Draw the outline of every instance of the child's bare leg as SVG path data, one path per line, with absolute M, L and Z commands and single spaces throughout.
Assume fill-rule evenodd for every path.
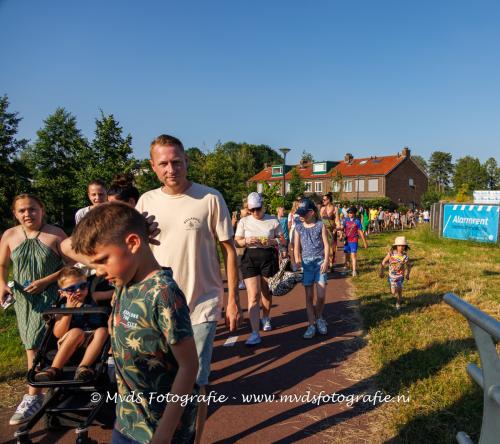
M 27 358 L 27 366 L 29 371 L 32 368 L 34 359 L 36 354 L 38 350 L 36 349 L 28 349 L 26 350 Z M 28 394 L 31 395 L 37 395 L 43 392 L 41 388 L 37 388 L 30 386 L 28 386 Z
M 402 297 L 402 288 L 400 287 L 395 288 L 396 292 L 397 303 L 401 305 L 403 300 Z
M 320 318 L 322 317 L 325 301 L 326 289 L 326 285 L 322 283 L 317 283 L 316 286 L 317 298 L 316 302 L 315 311 L 316 318 Z
M 58 369 L 62 369 L 65 364 L 71 357 L 77 348 L 83 343 L 84 339 L 84 333 L 82 329 L 78 328 L 74 328 L 69 330 L 56 355 L 51 366 Z
M 313 300 L 314 296 L 314 289 L 313 285 L 309 285 L 311 286 L 305 286 L 306 306 L 307 317 L 308 319 L 309 325 L 314 325 L 315 323 L 315 316 Z
M 357 254 L 355 253 L 351 253 L 352 270 L 354 274 L 357 270 Z
M 95 330 L 92 340 L 87 347 L 83 358 L 79 366 L 89 366 L 93 365 L 97 358 L 101 354 L 104 344 L 108 337 L 108 333 L 106 327 L 100 327 Z

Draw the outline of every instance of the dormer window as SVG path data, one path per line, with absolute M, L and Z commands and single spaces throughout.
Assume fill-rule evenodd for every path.
M 313 173 L 326 173 L 326 162 L 320 162 L 322 163 L 317 163 L 313 164 Z
M 283 167 L 281 166 L 273 166 L 272 169 L 272 174 L 273 176 L 282 175 L 283 173 Z

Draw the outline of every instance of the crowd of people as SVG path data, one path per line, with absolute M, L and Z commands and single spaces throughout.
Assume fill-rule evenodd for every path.
M 101 317 L 85 318 L 69 314 L 58 315 L 54 329 L 58 344 L 58 351 L 50 367 L 38 370 L 36 381 L 57 381 L 64 365 L 78 347 L 87 347 L 74 376 L 75 380 L 86 381 L 93 377 L 92 366 L 109 334 L 115 364 L 118 393 L 117 416 L 112 439 L 113 443 L 201 442 L 208 407 L 204 402 L 174 403 L 137 403 L 127 395 L 141 393 L 204 394 L 208 383 L 216 326 L 222 315 L 224 290 L 217 245 L 221 248 L 227 276 L 228 295 L 224 315 L 229 330 L 234 331 L 243 321 L 238 289 L 247 289 L 250 332 L 245 345 L 254 347 L 262 342 L 260 331 L 272 331 L 272 295 L 268 280 L 277 274 L 281 261 L 289 261 L 292 271 L 301 271 L 305 297 L 305 315 L 308 325 L 302 336 L 307 339 L 328 333 L 324 312 L 328 272 L 335 264 L 335 252 L 342 241 L 348 267 L 356 277 L 358 241 L 366 248 L 370 233 L 416 225 L 421 215 L 424 222 L 429 222 L 429 213 L 408 211 L 404 215 L 379 209 L 339 206 L 333 202 L 331 194 L 324 195 L 320 204 L 304 197 L 296 199 L 288 216 L 280 206 L 275 215 L 266 213 L 266 204 L 258 193 L 250 193 L 239 212 L 230 213 L 221 194 L 215 189 L 189 181 L 187 177 L 187 158 L 181 140 L 162 134 L 150 144 L 150 163 L 163 186 L 140 196 L 130 177 L 120 174 L 108 188 L 103 182 L 94 179 L 88 186 L 89 205 L 76 212 L 76 227 L 70 238 L 59 228 L 44 222 L 44 203 L 35 195 L 25 194 L 15 197 L 11 208 L 18 225 L 4 232 L 0 244 L 0 295 L 2 303 L 13 296 L 19 330 L 30 368 L 44 333 L 43 311 L 59 301 L 69 308 L 91 306 L 107 300 L 112 310 L 109 320 Z M 403 281 L 409 277 L 408 243 L 400 235 L 381 264 L 380 273 L 388 265 L 391 292 L 397 297 L 397 308 L 401 306 Z M 26 422 L 41 406 L 44 396 L 41 390 L 30 386 L 11 419 L 11 425 Z M 7 282 L 9 267 L 12 262 L 13 285 Z

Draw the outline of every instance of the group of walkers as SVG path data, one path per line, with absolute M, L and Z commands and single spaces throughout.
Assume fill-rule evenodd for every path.
M 75 229 L 69 239 L 60 228 L 44 223 L 44 203 L 36 196 L 25 194 L 15 197 L 12 207 L 18 225 L 4 232 L 0 244 L 0 295 L 2 304 L 13 296 L 19 330 L 30 368 L 44 333 L 43 311 L 62 298 L 67 307 L 83 307 L 108 299 L 112 309 L 109 325 L 118 391 L 116 417 L 112 443 L 200 442 L 207 414 L 207 404 L 198 398 L 187 403 L 154 401 L 153 393 L 190 394 L 206 394 L 216 326 L 222 315 L 224 287 L 221 276 L 217 244 L 221 248 L 227 275 L 228 298 L 224 312 L 228 329 L 233 332 L 243 320 L 238 289 L 246 287 L 251 332 L 245 344 L 253 347 L 262 341 L 259 331 L 272 331 L 270 280 L 279 271 L 279 259 L 289 259 L 293 270 L 302 270 L 308 325 L 303 335 L 306 340 L 327 333 L 327 324 L 323 315 L 328 271 L 334 264 L 337 243 L 343 239 L 345 253 L 350 259 L 353 277 L 357 274 L 356 256 L 359 237 L 367 248 L 366 230 L 356 208 L 340 208 L 333 203 L 331 195 L 325 195 L 320 206 L 306 198 L 296 200 L 287 218 L 280 207 L 276 217 L 266 213 L 263 199 L 257 192 L 249 195 L 238 217 L 230 214 L 222 195 L 215 189 L 189 181 L 187 177 L 187 159 L 182 142 L 173 136 L 160 135 L 150 145 L 150 163 L 163 186 L 140 195 L 127 176 L 119 176 L 109 188 L 98 180 L 89 183 L 88 194 L 91 205 L 77 211 Z M 92 365 L 97 356 L 96 351 L 107 338 L 106 320 L 85 321 L 76 315 L 60 315 L 54 329 L 59 349 L 51 367 L 39 370 L 35 378 L 40 381 L 57 380 L 63 366 L 77 347 L 86 346 L 87 350 L 75 374 L 75 379 L 86 380 L 92 377 Z M 401 303 L 403 271 L 409 276 L 406 240 L 399 240 L 380 266 L 389 265 L 391 290 Z M 41 407 L 44 397 L 42 391 L 31 386 L 9 422 L 16 425 L 25 422 Z M 80 263 L 95 271 L 95 277 L 90 278 L 74 263 Z M 139 393 L 152 402 L 135 402 L 133 393 Z M 8 270 L 12 262 L 14 283 L 7 283 Z M 102 279 L 101 287 L 91 284 L 91 279 Z

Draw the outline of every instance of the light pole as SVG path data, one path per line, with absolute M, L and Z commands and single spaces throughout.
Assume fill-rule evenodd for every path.
M 285 205 L 286 183 L 285 181 L 286 167 L 286 156 L 289 151 L 290 153 L 290 149 L 288 148 L 280 148 L 279 150 L 283 155 L 284 160 L 283 165 L 283 172 L 282 170 L 283 176 L 283 208 Z

